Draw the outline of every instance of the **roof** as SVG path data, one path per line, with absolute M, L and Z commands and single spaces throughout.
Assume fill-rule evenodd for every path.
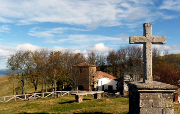
M 107 78 L 112 79 L 112 80 L 117 79 L 117 78 L 111 75 L 101 71 L 97 71 L 96 74 L 97 75 L 93 75 L 99 79 L 103 78 Z
M 79 65 L 73 65 L 76 66 L 81 66 L 92 67 L 96 67 L 96 65 L 91 64 L 84 62 L 82 63 L 77 64 Z

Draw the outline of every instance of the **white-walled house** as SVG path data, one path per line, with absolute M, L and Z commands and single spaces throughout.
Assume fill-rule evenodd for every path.
M 96 74 L 95 76 L 94 74 L 94 78 L 96 82 L 96 84 L 94 86 L 95 90 L 97 90 L 102 91 L 107 90 L 111 91 L 119 89 L 118 88 L 118 84 L 120 87 L 120 83 L 119 85 L 117 78 L 111 75 L 101 71 L 97 71 Z

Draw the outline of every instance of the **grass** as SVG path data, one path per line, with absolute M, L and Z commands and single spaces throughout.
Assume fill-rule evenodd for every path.
M 90 113 L 105 114 L 113 113 L 124 114 L 128 114 L 128 99 L 126 98 L 110 98 L 112 99 L 106 98 L 98 99 L 94 99 L 93 96 L 84 96 L 83 102 L 81 103 L 77 103 L 74 96 L 62 96 L 64 97 L 54 98 L 48 98 L 40 99 L 32 101 L 20 101 L 4 103 L 0 103 L 0 113 L 3 114 L 9 114 L 14 113 L 18 114 L 35 113 L 58 113 L 65 114 L 80 113 L 84 114 L 82 113 L 92 114 Z
M 174 110 L 175 114 L 180 114 L 180 104 L 174 104 Z
M 8 79 L 10 76 L 3 76 L 1 77 L 0 78 L 0 97 L 4 96 L 8 96 L 13 95 L 13 82 Z M 33 90 L 35 90 L 33 85 L 31 84 L 30 86 L 30 83 L 26 82 L 25 85 L 25 92 L 27 93 L 31 93 L 35 91 Z M 38 84 L 37 91 L 41 91 L 42 86 L 40 84 L 39 86 Z M 20 90 L 19 89 L 18 94 L 21 94 L 23 92 Z M 14 94 L 16 94 L 15 92 Z
M 129 99 L 127 98 L 110 98 L 94 99 L 93 96 L 84 96 L 83 102 L 81 103 L 77 103 L 74 96 L 62 96 L 64 97 L 54 98 L 44 98 L 32 101 L 16 101 L 4 103 L 0 103 L 0 114 L 11 114 L 13 113 L 18 114 L 43 113 L 47 113 L 45 114 L 52 113 L 70 114 L 74 113 L 75 114 L 92 114 L 90 113 L 99 114 L 108 114 L 112 113 L 115 114 L 128 114 L 129 110 Z M 3 96 L 7 96 L 12 95 L 12 83 L 8 81 L 8 76 L 3 76 L 5 77 L 0 77 L 0 97 Z M 174 108 L 175 114 L 180 114 L 180 104 L 174 104 Z M 31 92 L 35 91 L 34 90 L 33 86 L 26 85 L 25 90 L 27 93 Z M 41 88 L 41 86 L 38 86 L 39 91 Z
M 75 97 L 70 95 L 71 96 L 65 96 L 57 98 L 44 98 L 32 101 L 20 101 L 4 103 L 0 103 L 0 114 L 13 114 L 11 113 L 18 114 L 26 114 L 37 113 L 35 114 L 42 113 L 48 114 L 51 113 L 70 114 L 93 114 L 91 113 L 98 114 L 128 114 L 129 107 L 128 103 L 129 104 L 128 98 L 110 98 L 94 99 L 93 96 L 84 96 L 83 102 L 82 103 L 78 103 L 75 101 Z M 175 114 L 179 114 L 180 112 L 180 104 L 175 104 L 174 108 L 175 110 Z

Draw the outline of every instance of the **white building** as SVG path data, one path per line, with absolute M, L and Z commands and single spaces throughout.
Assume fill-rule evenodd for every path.
M 120 84 L 117 79 L 117 78 L 113 76 L 101 71 L 97 71 L 96 74 L 95 76 L 94 74 L 94 78 L 96 83 L 94 86 L 94 88 L 97 88 L 95 89 L 101 91 L 108 90 L 109 91 L 118 90 L 118 85 L 120 88 Z

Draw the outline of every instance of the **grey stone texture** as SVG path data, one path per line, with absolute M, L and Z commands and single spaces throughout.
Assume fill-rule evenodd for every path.
M 76 82 L 75 82 L 78 89 L 79 84 L 80 85 L 84 87 L 84 90 L 91 91 L 92 91 L 93 87 L 93 75 L 96 75 L 96 67 L 97 66 L 86 63 L 81 63 L 77 65 L 74 65 L 76 72 L 77 70 L 76 75 Z
M 129 39 L 129 43 L 132 44 L 143 44 L 143 59 L 144 65 L 143 82 L 150 83 L 153 81 L 152 72 L 152 44 L 165 44 L 166 42 L 166 37 L 164 36 L 152 36 L 152 23 L 144 23 L 143 26 L 143 36 L 130 36 Z
M 173 104 L 174 93 L 177 88 L 176 86 L 159 82 L 155 81 L 151 82 L 154 84 L 150 85 L 152 84 L 147 84 L 140 82 L 128 82 L 129 90 L 129 113 L 132 114 L 174 114 L 174 102 Z M 161 86 L 162 84 L 162 88 Z M 144 86 L 145 85 L 147 86 Z

